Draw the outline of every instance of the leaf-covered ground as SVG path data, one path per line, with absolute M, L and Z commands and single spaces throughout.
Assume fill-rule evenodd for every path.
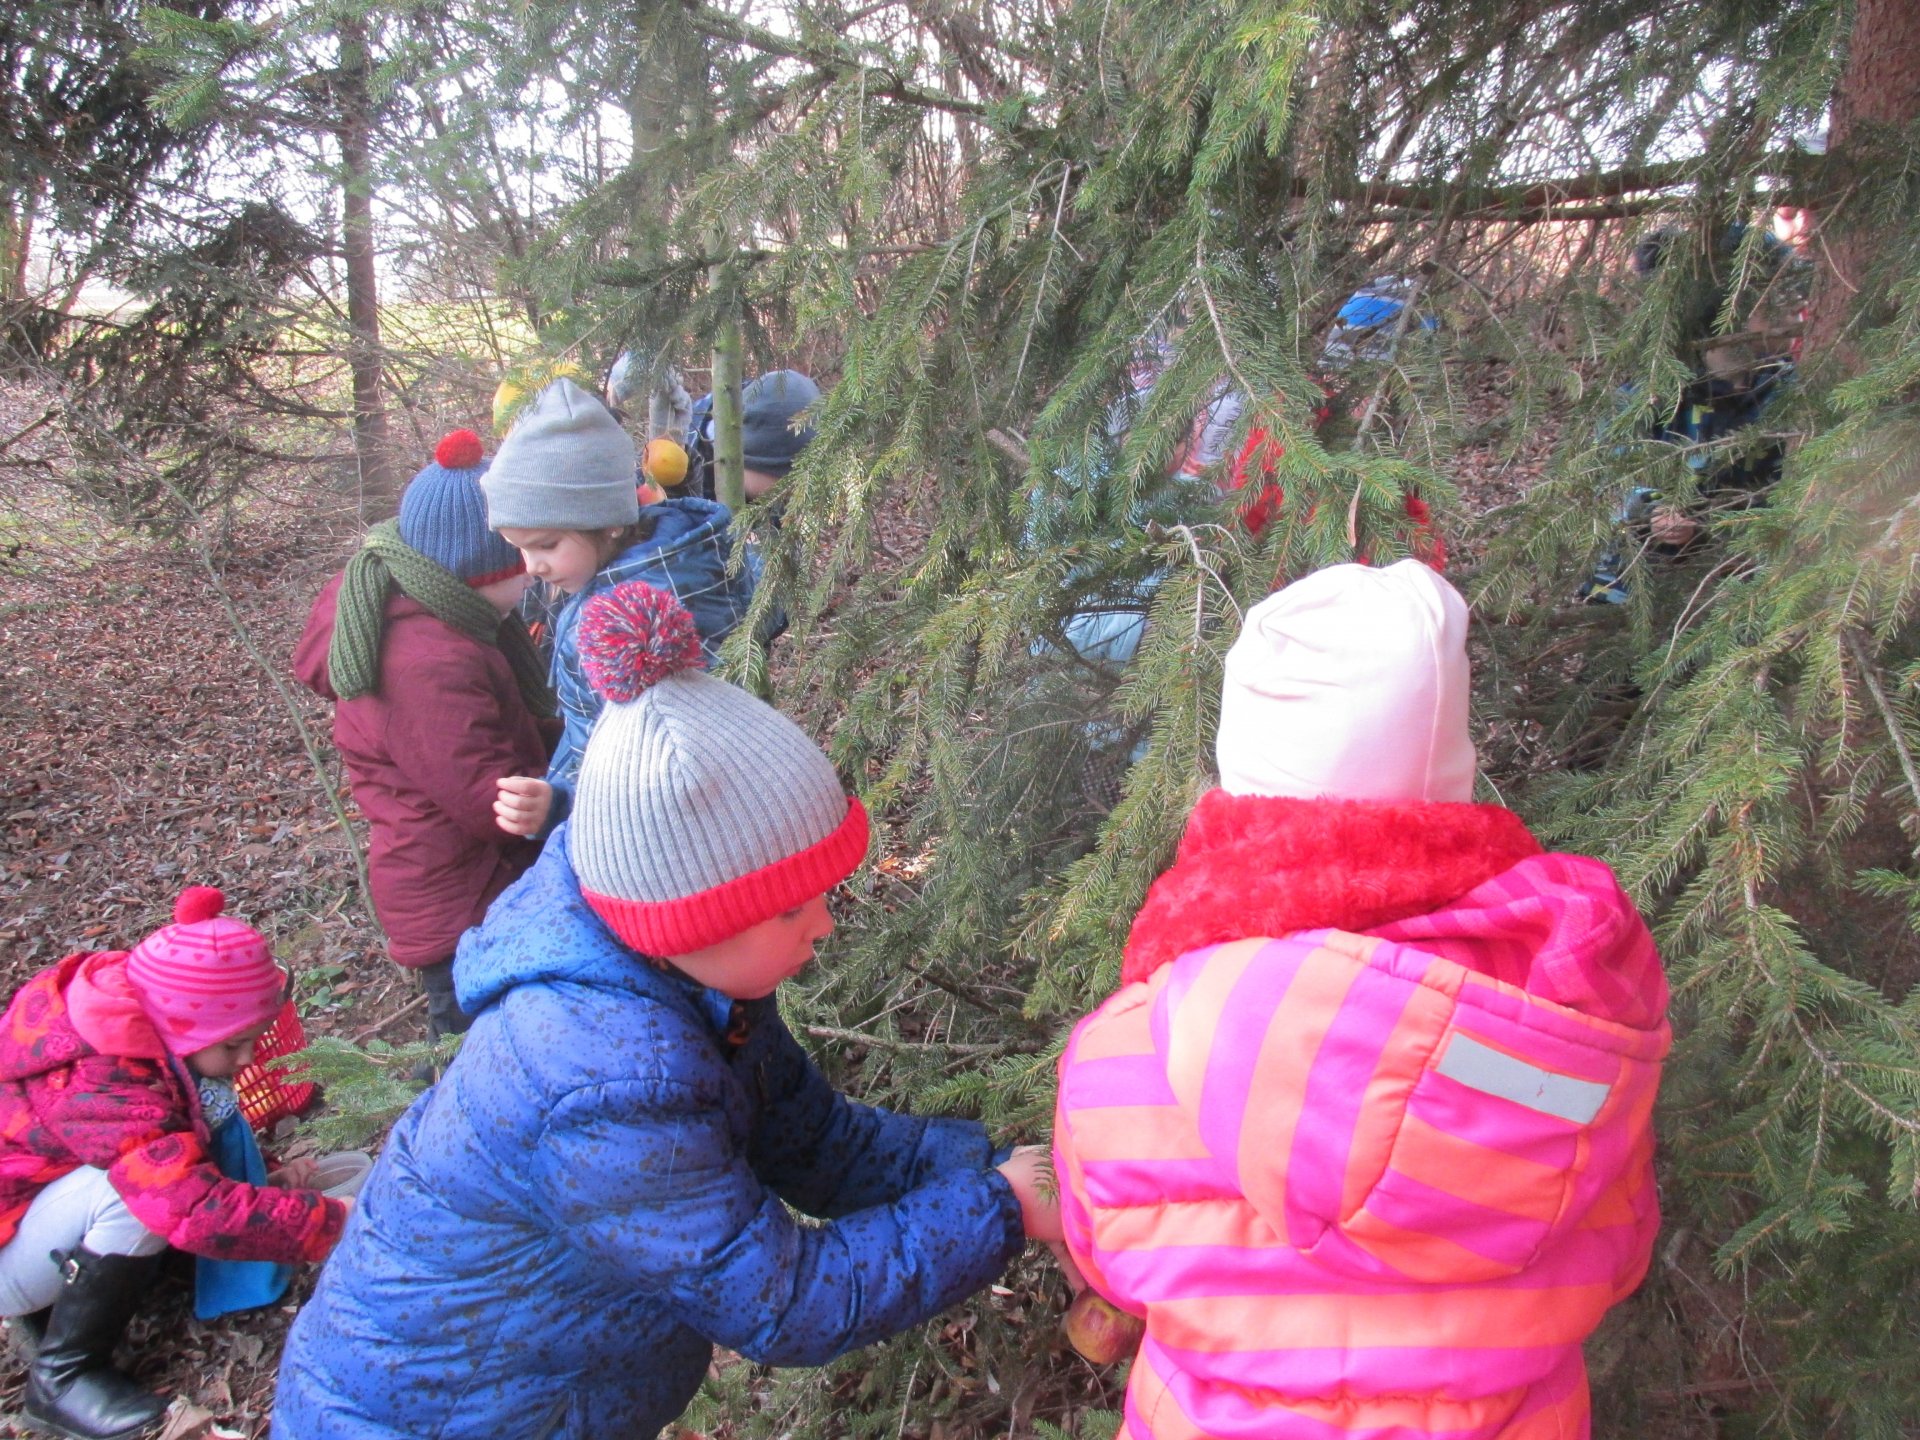
M 283 671 L 314 591 L 352 540 L 351 517 L 305 502 L 297 508 L 262 501 L 236 529 L 216 580 L 186 547 L 123 541 L 97 556 L 41 552 L 31 574 L 0 573 L 0 978 L 9 991 L 39 968 L 76 949 L 123 948 L 168 919 L 172 900 L 189 883 L 216 883 L 229 894 L 229 911 L 261 927 L 296 975 L 309 1031 L 355 1035 L 400 1010 L 413 995 L 412 983 L 385 959 L 380 937 L 360 907 L 346 838 L 303 744 L 303 725 L 332 765 L 322 706 L 279 686 L 248 646 Z M 274 1367 L 292 1306 L 205 1325 L 191 1320 L 184 1268 L 133 1327 L 135 1373 L 246 1435 L 264 1432 Z M 0 1411 L 16 1407 L 21 1375 L 13 1366 L 0 1387 Z

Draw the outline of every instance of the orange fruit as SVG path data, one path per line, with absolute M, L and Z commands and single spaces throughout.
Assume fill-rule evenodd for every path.
M 643 452 L 641 464 L 642 473 L 651 481 L 660 486 L 670 488 L 684 481 L 688 472 L 689 460 L 686 450 L 678 442 L 662 437 L 648 441 Z

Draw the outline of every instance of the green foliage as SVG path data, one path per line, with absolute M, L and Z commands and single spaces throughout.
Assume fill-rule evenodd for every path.
M 364 1148 L 381 1136 L 422 1091 L 425 1083 L 414 1075 L 422 1067 L 444 1068 L 459 1050 L 460 1036 L 395 1045 L 375 1037 L 362 1047 L 340 1037 L 320 1036 L 282 1063 L 300 1072 L 300 1078 L 320 1085 L 325 1091 L 326 1107 L 303 1121 L 303 1131 L 323 1150 Z
M 1434 505 L 1478 610 L 1476 710 L 1488 786 L 1558 845 L 1608 860 L 1654 923 L 1670 968 L 1678 1040 L 1662 1105 L 1664 1179 L 1678 1278 L 1740 1295 L 1734 1329 L 1769 1376 L 1733 1424 L 1791 1433 L 1894 1434 L 1920 1406 L 1913 1349 L 1920 1180 L 1920 649 L 1913 556 L 1920 545 L 1920 204 L 1912 129 L 1873 139 L 1869 166 L 1793 146 L 1831 108 L 1856 7 L 1833 0 L 1639 0 L 1511 6 L 1476 0 L 1221 0 L 855 8 L 803 0 L 770 29 L 705 6 L 473 5 L 454 17 L 358 6 L 378 58 L 377 96 L 393 133 L 432 139 L 381 173 L 469 219 L 482 259 L 423 229 L 408 246 L 520 300 L 544 350 L 596 363 L 629 343 L 696 369 L 737 302 L 758 361 L 803 364 L 833 381 L 813 444 L 775 501 L 740 516 L 767 563 L 755 615 L 789 612 L 791 668 L 770 667 L 743 626 L 726 663 L 816 721 L 878 821 L 877 865 L 854 882 L 830 956 L 786 1001 L 838 1079 L 873 1100 L 978 1113 L 1013 1138 L 1042 1138 L 1065 1029 L 1112 989 L 1128 923 L 1209 777 L 1219 664 L 1243 608 L 1284 578 L 1336 561 L 1398 557 L 1421 540 L 1406 501 Z M 903 1434 L 949 1414 L 984 1429 L 1103 1435 L 1108 1420 L 972 1388 L 960 1352 L 997 1377 L 1029 1335 L 985 1301 L 969 1310 L 985 1349 L 941 1327 L 818 1374 L 776 1378 L 730 1366 L 703 1403 L 750 1434 Z M 1754 429 L 1684 450 L 1652 434 L 1732 332 L 1802 304 L 1760 237 L 1773 202 L 1811 197 L 1866 249 L 1814 257 L 1816 313 L 1845 286 L 1854 317 Z M 271 57 L 219 16 L 154 22 L 179 78 L 176 114 L 201 114 L 209 76 L 251 103 L 315 98 L 286 56 L 318 53 L 338 9 L 297 6 Z M 1246 398 L 1229 453 L 1258 428 L 1285 504 L 1256 536 L 1213 471 L 1190 481 L 1173 467 L 1196 413 L 1229 390 Z M 1677 557 L 1629 535 L 1626 606 L 1570 605 L 1633 485 L 1702 514 L 1705 536 Z M 1407 327 L 1337 376 L 1320 374 L 1327 325 L 1356 284 L 1402 275 L 1440 327 Z M 1488 461 L 1531 465 L 1547 430 L 1552 449 L 1539 480 L 1475 524 L 1453 482 Z M 1075 652 L 1076 616 L 1140 613 L 1145 638 L 1125 664 Z M 1763 505 L 1727 502 L 1711 477 L 1777 441 L 1788 461 Z M 384 1052 L 340 1080 L 345 1107 L 379 1115 L 402 1088 Z M 589 143 L 603 105 L 622 108 L 638 144 L 613 163 Z M 1641 279 L 1625 263 L 1636 241 L 1667 230 L 1663 264 Z M 1707 1372 L 1717 1317 L 1681 1364 Z M 1705 1242 L 1711 1273 L 1688 1274 L 1689 1236 Z
M 205 132 L 162 117 L 152 104 L 159 80 L 134 54 L 133 36 L 144 7 L 130 0 L 32 0 L 10 7 L 0 33 L 0 109 L 7 116 L 7 143 L 0 147 L 0 300 L 18 302 L 28 298 L 17 292 L 29 252 L 72 245 L 79 268 L 115 265 L 132 233 L 156 220 L 148 186 L 163 178 L 191 183 L 195 175 L 194 153 Z M 150 9 L 166 24 L 220 25 L 227 0 L 186 0 Z M 44 338 L 45 314 L 24 322 Z
M 1920 1099 L 1912 934 L 1920 812 L 1914 611 L 1917 242 L 1913 177 L 1893 168 L 1847 198 L 1877 217 L 1871 270 L 1889 303 L 1864 311 L 1850 368 L 1810 361 L 1765 426 L 1686 454 L 1648 437 L 1704 363 L 1701 340 L 1793 306 L 1753 224 L 1731 248 L 1721 238 L 1816 162 L 1778 158 L 1832 95 L 1848 11 L 1823 3 L 1499 7 L 1435 4 L 1248 4 L 1068 6 L 1045 36 L 1045 78 L 1008 79 L 1021 100 L 967 118 L 981 147 L 946 225 L 897 265 L 856 321 L 845 317 L 865 282 L 851 218 L 876 214 L 873 162 L 928 121 L 828 73 L 803 114 L 808 153 L 779 136 L 703 182 L 689 207 L 780 214 L 788 243 L 749 272 L 749 299 L 776 327 L 832 324 L 840 371 L 814 446 L 790 479 L 784 525 L 759 532 L 805 668 L 795 694 L 822 696 L 836 760 L 865 783 L 888 858 L 908 857 L 853 912 L 803 1015 L 871 1029 L 900 1048 L 868 1051 L 857 1076 L 866 1094 L 972 1110 L 1031 1135 L 1044 1125 L 1052 1083 L 1045 1042 L 1110 990 L 1127 924 L 1207 777 L 1217 666 L 1239 611 L 1280 576 L 1411 544 L 1403 497 L 1418 492 L 1460 532 L 1447 474 L 1463 450 L 1503 431 L 1511 455 L 1551 416 L 1564 420 L 1544 479 L 1466 540 L 1484 636 L 1478 698 L 1489 781 L 1559 846 L 1607 858 L 1654 921 L 1674 980 L 1679 1034 L 1664 1111 L 1666 1187 L 1679 1222 L 1708 1237 L 1717 1272 L 1743 1287 L 1775 1373 L 1755 1412 L 1788 1432 L 1885 1431 L 1920 1401 L 1911 1361 Z M 1623 490 L 1649 484 L 1675 505 L 1708 504 L 1700 479 L 1784 436 L 1794 448 L 1766 505 L 1708 509 L 1706 538 L 1680 559 L 1632 556 L 1629 606 L 1580 611 L 1566 603 L 1608 539 Z M 1283 515 L 1255 540 L 1211 489 L 1165 478 L 1190 418 L 1224 383 L 1251 399 L 1240 426 L 1276 436 Z M 1315 431 L 1317 337 L 1352 285 L 1379 273 L 1417 274 L 1443 326 L 1339 377 L 1346 420 Z M 1146 641 L 1123 668 L 1079 663 L 1062 636 L 1071 615 L 1129 604 L 1147 609 Z M 904 957 L 947 980 L 1021 993 L 1019 1015 L 908 980 Z M 1666 263 L 1637 283 L 1624 262 L 1635 238 L 1670 228 Z M 1150 394 L 1129 396 L 1126 371 L 1146 345 L 1166 351 Z M 918 543 L 894 556 L 875 543 L 903 509 Z M 1469 389 L 1489 361 L 1500 385 L 1491 409 Z
M 50 358 L 66 383 L 65 402 L 75 467 L 60 480 L 112 521 L 161 530 L 177 530 L 234 499 L 272 449 L 262 423 L 298 421 L 313 412 L 305 396 L 267 392 L 256 382 L 299 328 L 299 316 L 284 300 L 283 287 L 323 248 L 320 241 L 279 210 L 250 205 L 195 245 L 154 255 L 128 277 L 151 297 L 149 304 L 118 321 L 76 323 Z M 235 403 L 238 396 L 251 396 L 253 405 Z

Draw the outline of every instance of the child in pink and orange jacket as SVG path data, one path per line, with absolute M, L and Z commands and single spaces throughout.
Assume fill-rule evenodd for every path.
M 1055 1143 L 1067 1248 L 1090 1284 L 1147 1325 L 1129 1380 L 1122 1437 L 1230 1436 L 1250 1440 L 1392 1435 L 1402 1440 L 1575 1440 L 1591 1431 L 1582 1341 L 1644 1275 L 1658 1226 L 1651 1110 L 1669 1038 L 1663 968 L 1645 925 L 1605 864 L 1543 850 L 1511 811 L 1473 803 L 1464 602 L 1434 571 L 1410 559 L 1380 570 L 1345 564 L 1310 575 L 1254 607 L 1228 657 L 1217 748 L 1221 785 L 1198 802 L 1171 868 L 1154 883 L 1125 947 L 1121 989 L 1078 1026 L 1061 1060 Z

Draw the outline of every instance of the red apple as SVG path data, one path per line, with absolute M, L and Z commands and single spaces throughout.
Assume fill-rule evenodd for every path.
M 1063 1321 L 1063 1330 L 1069 1342 L 1078 1353 L 1095 1364 L 1109 1365 L 1132 1356 L 1139 1346 L 1146 1329 L 1144 1320 L 1115 1307 L 1089 1287 L 1081 1290 L 1072 1303 Z

